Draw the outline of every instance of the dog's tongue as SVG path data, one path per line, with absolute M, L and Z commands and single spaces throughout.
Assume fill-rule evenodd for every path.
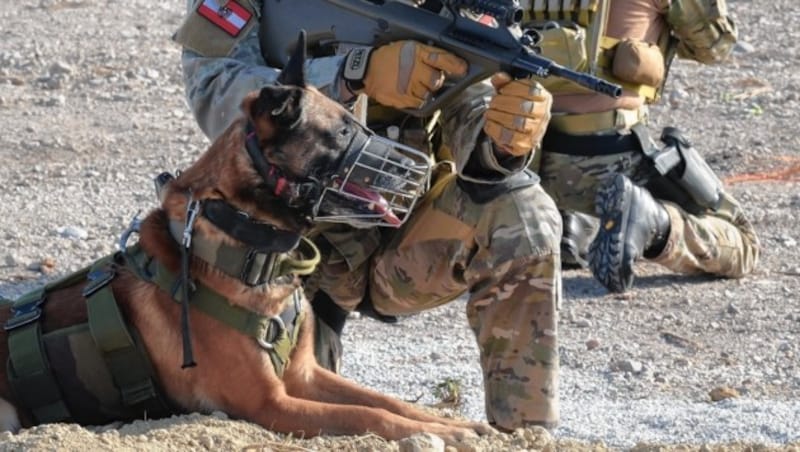
M 388 223 L 394 225 L 399 225 L 403 223 L 390 208 L 388 201 L 377 192 L 367 189 L 355 183 L 347 182 L 343 188 L 344 191 L 351 194 L 370 201 L 366 208 L 371 211 L 381 214 L 383 219 Z

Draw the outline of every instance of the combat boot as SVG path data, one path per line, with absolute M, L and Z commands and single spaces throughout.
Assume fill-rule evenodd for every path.
M 343 349 L 340 337 L 349 313 L 337 305 L 328 294 L 318 289 L 310 302 L 315 315 L 314 345 L 315 357 L 321 366 L 336 373 L 340 372 Z
M 576 212 L 563 210 L 561 211 L 563 229 L 560 246 L 561 252 L 561 261 L 563 269 L 571 269 L 588 268 L 587 258 L 591 242 L 596 232 L 597 222 L 594 218 L 588 215 Z
M 598 191 L 595 205 L 600 221 L 600 228 L 590 247 L 590 267 L 595 277 L 611 292 L 624 292 L 632 286 L 634 276 L 633 271 L 634 261 L 642 257 L 651 258 L 658 256 L 665 247 L 670 231 L 670 220 L 666 209 L 645 189 L 634 185 L 625 175 L 619 174 Z

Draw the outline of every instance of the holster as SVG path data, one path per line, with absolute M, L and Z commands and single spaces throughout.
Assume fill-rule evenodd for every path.
M 664 127 L 660 140 L 666 145 L 660 149 L 654 142 L 643 124 L 637 124 L 631 129 L 641 145 L 643 152 L 658 174 L 645 185 L 657 198 L 675 202 L 691 213 L 700 213 L 706 209 L 717 210 L 722 202 L 722 183 L 699 153 L 675 127 Z

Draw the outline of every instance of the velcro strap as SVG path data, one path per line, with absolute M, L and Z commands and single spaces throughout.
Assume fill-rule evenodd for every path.
M 41 339 L 41 326 L 37 320 L 25 326 L 12 330 L 9 334 L 8 340 L 9 354 L 9 381 L 15 394 L 25 407 L 29 408 L 38 423 L 49 423 L 71 421 L 71 416 L 63 400 L 60 389 L 50 368 Z
M 349 88 L 353 90 L 359 90 L 364 88 L 363 79 L 365 78 L 371 52 L 373 47 L 355 47 L 349 51 L 345 60 L 342 76 L 347 83 Z
M 89 274 L 90 282 L 88 286 L 93 288 L 86 299 L 90 332 L 98 348 L 101 352 L 114 381 L 121 393 L 122 402 L 126 406 L 148 413 L 148 416 L 156 416 L 169 413 L 169 409 L 163 401 L 156 387 L 151 365 L 137 345 L 131 334 L 115 299 L 110 284 L 114 274 L 110 265 L 105 265 L 105 268 L 94 268 Z M 96 280 L 102 283 L 91 284 Z

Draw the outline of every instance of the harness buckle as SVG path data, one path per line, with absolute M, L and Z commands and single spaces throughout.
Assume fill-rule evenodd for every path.
M 36 321 L 40 318 L 42 311 L 40 307 L 45 302 L 45 297 L 41 296 L 38 300 L 15 307 L 11 307 L 12 313 L 12 317 L 8 319 L 4 325 L 4 330 L 9 331 Z
M 275 348 L 275 344 L 281 337 L 286 329 L 283 319 L 279 316 L 272 316 L 268 319 L 270 323 L 265 332 L 265 337 L 258 337 L 257 340 L 258 344 L 263 348 L 267 350 L 272 350 Z M 273 331 L 271 327 L 274 323 L 277 327 L 273 334 L 270 334 Z M 268 334 L 272 336 L 268 342 L 266 336 Z
M 192 236 L 194 224 L 200 211 L 200 201 L 192 199 L 187 206 L 186 221 L 182 236 L 182 244 L 185 249 L 189 249 L 191 245 Z
M 276 253 L 266 252 L 262 252 L 255 249 L 250 249 L 246 256 L 239 279 L 247 285 L 252 287 L 260 285 L 270 278 L 277 257 Z
M 88 281 L 87 285 L 82 289 L 82 294 L 85 299 L 89 297 L 108 284 L 115 276 L 115 271 L 109 267 L 100 269 L 95 270 L 88 273 L 87 277 Z

